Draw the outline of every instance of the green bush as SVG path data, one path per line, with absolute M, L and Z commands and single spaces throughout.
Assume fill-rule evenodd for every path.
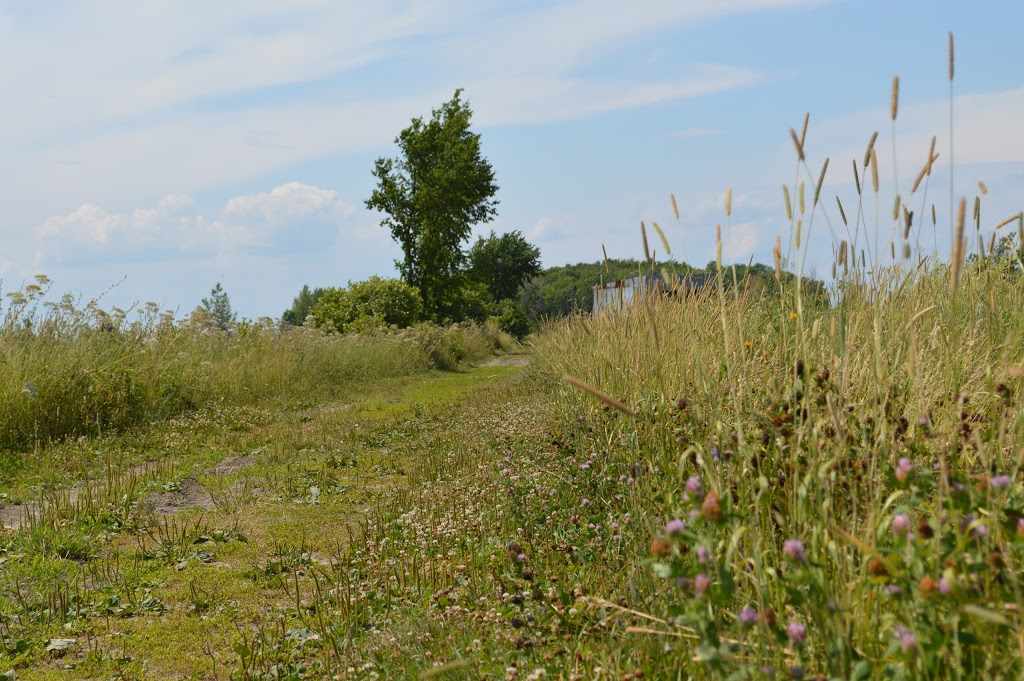
M 339 332 L 360 331 L 380 325 L 390 325 L 407 328 L 420 320 L 421 302 L 418 290 L 399 280 L 374 277 L 362 282 L 350 283 L 348 288 L 333 288 L 325 290 L 310 312 L 320 327 L 331 325 Z
M 517 302 L 510 300 L 502 300 L 495 304 L 490 318 L 498 327 L 502 331 L 509 334 L 519 340 L 526 336 L 531 330 L 530 322 L 522 306 Z

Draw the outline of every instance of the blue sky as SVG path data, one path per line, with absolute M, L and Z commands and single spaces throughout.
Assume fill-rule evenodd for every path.
M 639 223 L 656 221 L 665 229 L 675 254 L 701 266 L 714 257 L 715 226 L 721 222 L 733 258 L 769 262 L 776 234 L 790 241 L 780 185 L 793 184 L 796 165 L 788 131 L 812 113 L 806 149 L 810 174 L 816 176 L 826 156 L 831 158 L 822 203 L 806 246 L 806 271 L 828 275 L 833 243 L 825 217 L 838 229 L 837 194 L 852 215 L 856 211 L 851 164 L 876 129 L 882 179 L 880 240 L 888 236 L 894 188 L 889 102 L 892 76 L 902 79 L 895 156 L 901 195 L 907 195 L 935 134 L 939 156 L 925 198 L 920 190 L 909 203 L 920 215 L 934 201 L 940 222 L 911 239 L 925 252 L 949 250 L 949 168 L 947 31 L 956 34 L 954 193 L 973 199 L 980 179 L 989 187 L 982 212 L 983 233 L 1024 206 L 1024 81 L 1018 31 L 1024 23 L 1024 3 L 1009 0 L 980 3 L 937 1 L 717 0 L 520 2 L 431 0 L 368 3 L 331 0 L 162 1 L 92 0 L 28 3 L 0 0 L 0 207 L 0 275 L 6 292 L 40 272 L 51 276 L 57 290 L 93 297 L 122 280 L 104 299 L 110 306 L 150 301 L 187 314 L 218 280 L 244 316 L 279 315 L 302 285 L 339 285 L 375 274 L 392 275 L 399 250 L 363 203 L 373 189 L 372 160 L 395 153 L 393 139 L 403 127 L 464 88 L 499 186 L 499 217 L 477 232 L 519 230 L 541 248 L 545 266 L 599 259 L 603 243 L 612 257 L 641 256 Z M 723 197 L 733 187 L 733 214 L 727 221 Z M 668 194 L 675 193 L 683 216 L 675 222 Z M 874 199 L 865 204 L 873 239 Z

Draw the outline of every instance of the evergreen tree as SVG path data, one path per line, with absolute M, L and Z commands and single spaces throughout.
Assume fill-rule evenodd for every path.
M 225 332 L 229 331 L 237 319 L 237 316 L 232 310 L 228 295 L 223 289 L 220 282 L 217 282 L 216 286 L 212 289 L 210 298 L 202 298 L 202 307 L 209 312 L 220 329 Z
M 301 291 L 293 300 L 292 306 L 282 314 L 282 320 L 292 325 L 297 326 L 303 325 L 310 312 L 326 291 L 326 289 L 318 288 L 311 290 L 308 285 L 304 285 Z

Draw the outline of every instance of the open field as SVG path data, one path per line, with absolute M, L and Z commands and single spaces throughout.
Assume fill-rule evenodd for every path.
M 77 444 L 110 452 L 173 450 L 163 462 L 97 490 L 79 512 L 55 502 L 48 517 L 6 537 L 3 570 L 5 661 L 22 678 L 413 678 L 425 672 L 444 678 L 766 678 L 774 674 L 811 678 L 1010 678 L 1021 670 L 1020 560 L 1024 559 L 1021 464 L 1022 279 L 994 264 L 965 269 L 954 297 L 946 270 L 923 268 L 883 294 L 853 287 L 836 305 L 807 305 L 733 290 L 653 302 L 614 318 L 565 320 L 537 338 L 529 368 L 516 358 L 462 373 L 394 379 L 353 400 L 287 408 L 212 408 L 127 435 Z M 560 379 L 567 374 L 607 394 L 599 400 Z M 124 455 L 122 472 L 138 462 Z
M 711 286 L 649 296 L 613 313 L 550 319 L 523 350 L 493 324 L 421 325 L 338 334 L 259 321 L 218 332 L 202 314 L 178 322 L 146 306 L 135 320 L 66 299 L 45 308 L 45 279 L 11 296 L 0 331 L 0 672 L 19 679 L 502 679 L 509 681 L 608 679 L 999 679 L 1024 677 L 1024 213 L 983 223 L 981 181 L 972 216 L 950 195 L 952 252 L 948 259 L 922 251 L 922 230 L 939 245 L 937 220 L 914 219 L 908 203 L 925 207 L 935 148 L 910 188 L 895 184 L 892 221 L 880 216 L 876 133 L 854 165 L 856 197 L 821 202 L 829 160 L 813 173 L 804 157 L 804 132 L 790 131 L 798 159 L 796 182 L 783 188 L 789 235 L 777 237 L 774 265 L 740 269 L 721 260 L 732 226 L 732 189 L 726 192 Z M 810 231 L 824 220 L 836 243 L 828 283 L 803 278 Z M 644 274 L 659 272 L 643 224 Z M 892 89 L 893 154 L 899 86 Z

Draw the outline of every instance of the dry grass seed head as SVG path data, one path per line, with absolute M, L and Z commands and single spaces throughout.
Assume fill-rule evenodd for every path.
M 873 148 L 870 151 L 870 160 L 873 192 L 877 194 L 879 190 L 879 182 L 878 171 L 877 156 Z
M 826 158 L 823 165 L 815 191 L 813 202 L 812 206 L 816 206 L 818 204 L 821 188 L 822 188 L 829 162 L 829 158 Z
M 952 245 L 951 282 L 951 291 L 955 294 L 958 288 L 964 253 L 964 241 L 963 236 L 966 206 L 966 198 L 961 198 L 958 209 L 957 215 L 954 241 Z
M 893 77 L 891 104 L 891 121 L 896 121 L 898 110 L 899 88 L 899 75 Z
M 878 133 L 876 130 L 872 135 L 869 141 L 865 154 L 863 164 L 865 168 L 869 165 L 870 159 L 873 151 L 874 145 L 877 139 Z
M 804 161 L 804 155 L 803 146 L 800 141 L 797 135 L 795 130 L 791 128 L 790 132 L 792 140 L 796 148 L 798 156 L 798 161 Z
M 951 82 L 954 78 L 954 42 L 953 33 L 949 31 L 948 38 L 948 77 Z

